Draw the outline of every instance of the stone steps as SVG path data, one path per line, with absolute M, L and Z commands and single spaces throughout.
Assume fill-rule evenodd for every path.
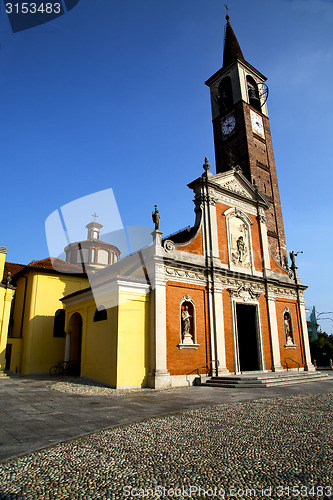
M 255 374 L 251 375 L 247 374 L 224 376 L 214 376 L 207 380 L 203 385 L 213 387 L 237 388 L 273 387 L 298 384 L 308 382 L 323 380 L 328 378 L 328 374 L 317 372 L 279 372 L 273 373 L 268 373 Z

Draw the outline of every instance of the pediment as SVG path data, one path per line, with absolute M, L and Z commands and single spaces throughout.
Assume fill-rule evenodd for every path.
M 228 171 L 214 175 L 209 178 L 210 183 L 216 186 L 217 190 L 229 193 L 231 195 L 236 195 L 241 197 L 255 202 L 259 200 L 263 204 L 268 208 L 269 203 L 263 194 L 254 186 L 253 186 L 243 174 L 240 168 L 236 167 Z
M 222 188 L 226 190 L 244 197 L 248 199 L 252 199 L 254 198 L 253 194 L 253 190 L 249 190 L 248 186 L 245 186 L 243 182 L 233 176 L 228 177 L 230 178 L 222 178 L 218 179 L 214 178 L 213 182 L 217 184 Z

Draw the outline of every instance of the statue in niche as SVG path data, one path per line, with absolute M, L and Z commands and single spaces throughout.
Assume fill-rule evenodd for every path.
M 287 311 L 284 315 L 284 328 L 286 344 L 289 345 L 294 345 L 292 330 L 291 322 L 291 318 L 289 313 Z
M 192 316 L 190 313 L 188 305 L 187 304 L 182 306 L 181 318 L 182 320 L 182 340 L 183 344 L 192 344 L 193 342 L 192 336 L 191 333 L 192 328 L 191 327 L 191 320 Z

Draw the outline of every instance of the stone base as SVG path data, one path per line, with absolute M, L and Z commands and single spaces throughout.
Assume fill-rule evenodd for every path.
M 7 374 L 5 373 L 3 372 L 5 371 L 0 371 L 0 379 L 3 378 L 7 378 Z
M 276 366 L 272 366 L 272 367 L 271 371 L 274 372 L 283 372 L 285 370 L 282 365 L 278 365 Z
M 152 373 L 148 375 L 148 387 L 156 389 L 163 388 L 167 388 L 172 386 L 170 373 L 166 371 L 164 372 L 158 372 Z
M 304 366 L 304 371 L 316 372 L 317 371 L 315 366 L 311 363 L 309 364 Z
M 221 376 L 230 374 L 229 370 L 225 367 L 219 367 L 218 370 L 218 376 Z

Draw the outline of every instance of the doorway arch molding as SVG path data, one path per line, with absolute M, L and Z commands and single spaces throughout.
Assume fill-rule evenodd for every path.
M 255 307 L 255 324 L 253 325 L 255 329 L 255 335 L 257 344 L 258 364 L 258 368 L 261 372 L 265 370 L 264 354 L 261 319 L 260 300 L 261 292 L 253 289 L 253 287 L 249 284 L 244 283 L 239 285 L 236 289 L 231 287 L 227 289 L 230 295 L 231 302 L 232 320 L 233 347 L 235 374 L 242 374 L 241 367 L 239 336 L 240 332 L 238 331 L 237 312 L 237 304 L 253 306 Z

